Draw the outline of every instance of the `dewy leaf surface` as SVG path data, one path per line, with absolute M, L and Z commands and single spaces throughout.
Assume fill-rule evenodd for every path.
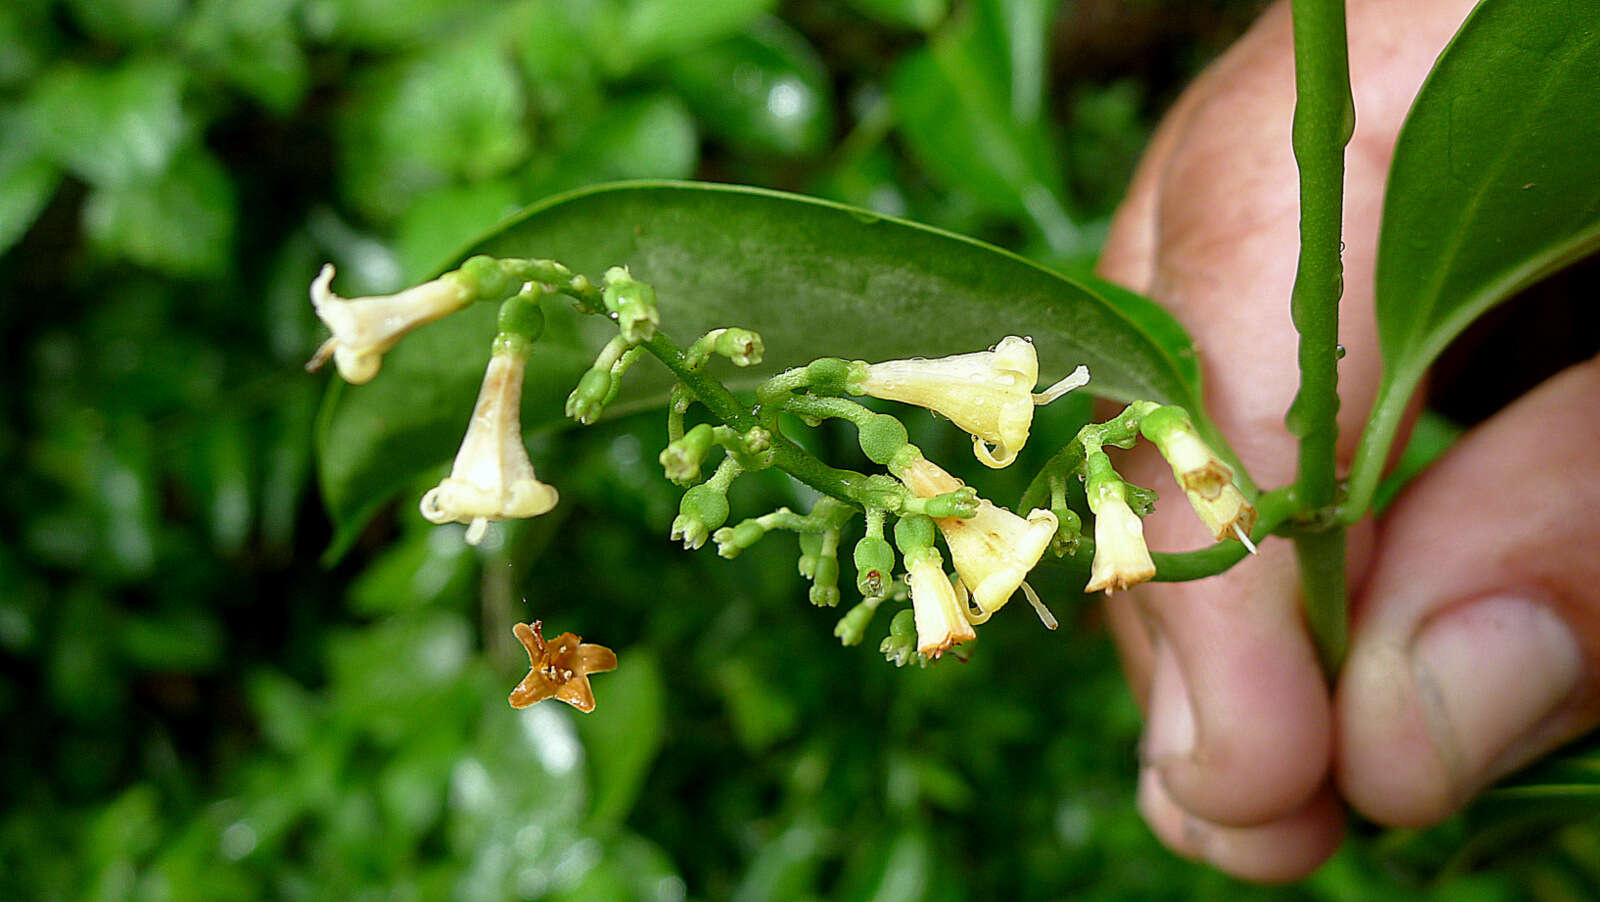
M 504 224 L 463 254 L 554 258 L 597 279 L 607 266 L 622 263 L 656 288 L 664 331 L 684 345 L 713 327 L 740 325 L 758 330 L 766 341 L 766 362 L 752 372 L 713 362 L 733 389 L 748 388 L 772 372 L 824 355 L 876 360 L 915 355 L 932 356 L 982 349 L 1011 333 L 1033 337 L 1045 384 L 1081 363 L 1090 366 L 1094 394 L 1120 400 L 1143 398 L 1194 406 L 1200 377 L 1192 346 L 1177 323 L 1156 305 L 1103 285 L 1075 282 L 982 242 L 832 203 L 757 189 L 690 183 L 633 183 L 579 191 L 535 206 Z M 493 311 L 484 306 L 420 330 L 387 355 L 380 376 L 365 386 L 342 386 L 330 396 L 318 431 L 321 477 L 328 506 L 345 532 L 408 480 L 452 456 L 465 426 L 493 333 Z M 549 325 L 531 360 L 524 404 L 524 428 L 532 433 L 560 426 L 565 397 L 614 326 L 594 318 L 581 322 L 565 302 L 548 303 Z M 662 404 L 671 385 L 663 368 L 643 359 L 629 375 L 611 414 Z
M 1377 261 L 1376 306 L 1386 376 L 1380 418 L 1392 423 L 1431 360 L 1477 316 L 1535 280 L 1600 248 L 1600 0 L 1484 0 L 1441 56 L 1416 99 L 1400 135 L 1390 173 Z M 1381 460 L 1387 443 L 1371 453 Z

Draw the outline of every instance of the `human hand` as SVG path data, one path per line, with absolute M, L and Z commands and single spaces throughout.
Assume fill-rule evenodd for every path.
M 1171 849 L 1247 879 L 1273 881 L 1303 877 L 1331 855 L 1343 838 L 1343 801 L 1383 825 L 1421 826 L 1443 819 L 1484 786 L 1600 721 L 1600 460 L 1600 363 L 1589 361 L 1553 378 L 1472 432 L 1404 493 L 1379 523 L 1358 523 L 1348 535 L 1353 618 L 1350 653 L 1331 698 L 1301 616 L 1293 547 L 1280 541 L 1222 576 L 1194 583 L 1151 585 L 1110 600 L 1110 616 L 1131 682 L 1147 713 L 1138 804 L 1152 829 Z M 1298 201 L 1290 138 L 1294 82 L 1289 8 L 1280 2 L 1184 95 L 1158 132 L 1114 224 L 1101 264 L 1102 275 L 1162 301 L 1183 321 L 1201 350 L 1209 412 L 1258 483 L 1271 488 L 1294 479 L 1295 443 L 1281 421 L 1297 386 L 1296 338 L 1286 307 L 1296 263 Z M 1347 154 L 1340 422 L 1340 462 L 1347 465 L 1378 385 L 1380 367 L 1371 293 L 1384 181 L 1398 129 L 1428 69 L 1473 5 L 1467 0 L 1402 3 L 1350 0 L 1348 13 L 1357 128 Z M 1165 505 L 1145 523 L 1152 548 L 1175 550 L 1203 546 L 1210 538 L 1180 506 Z M 1150 453 L 1127 462 L 1129 480 L 1158 486 L 1166 465 Z

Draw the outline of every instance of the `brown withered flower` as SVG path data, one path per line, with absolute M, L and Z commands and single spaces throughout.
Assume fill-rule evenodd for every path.
M 511 707 L 520 709 L 553 696 L 586 713 L 594 711 L 596 701 L 588 678 L 592 674 L 614 670 L 617 665 L 616 655 L 611 649 L 597 644 L 583 644 L 580 637 L 570 632 L 563 633 L 547 643 L 542 634 L 542 621 L 535 621 L 530 624 L 518 623 L 513 628 L 514 635 L 526 649 L 530 658 L 530 672 L 510 693 L 509 700 Z

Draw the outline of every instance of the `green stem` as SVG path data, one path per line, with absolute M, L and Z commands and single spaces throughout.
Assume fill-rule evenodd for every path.
M 1411 398 L 1421 378 L 1422 368 L 1414 367 L 1393 374 L 1380 389 L 1351 467 L 1346 497 L 1343 502 L 1341 521 L 1351 525 L 1367 514 L 1379 484 L 1397 432 Z
M 724 423 L 742 433 L 762 426 L 755 415 L 719 381 L 702 370 L 690 366 L 681 349 L 660 330 L 641 346 L 664 364 L 710 412 Z M 865 478 L 861 474 L 829 466 L 806 452 L 781 434 L 775 433 L 771 436 L 772 464 L 820 492 L 843 501 L 858 503 Z
M 1328 530 L 1295 535 L 1294 543 L 1301 576 L 1305 617 L 1326 673 L 1333 675 L 1337 673 L 1344 659 L 1348 643 L 1345 564 L 1346 558 L 1346 530 L 1341 525 Z
M 1300 185 L 1300 255 L 1291 301 L 1291 316 L 1300 336 L 1298 360 L 1302 383 L 1286 418 L 1289 430 L 1300 439 L 1296 493 L 1316 526 L 1295 536 L 1306 615 L 1329 673 L 1342 661 L 1346 627 L 1343 524 L 1321 514 L 1338 503 L 1335 450 L 1338 434 L 1337 416 L 1338 306 L 1342 290 L 1341 234 L 1345 147 L 1354 127 L 1343 0 L 1292 0 L 1296 93 L 1292 138 Z

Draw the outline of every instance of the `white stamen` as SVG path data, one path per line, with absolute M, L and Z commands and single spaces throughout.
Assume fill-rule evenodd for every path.
M 1242 529 L 1238 523 L 1234 523 L 1232 527 L 1234 534 L 1247 549 L 1250 554 L 1254 555 L 1258 554 L 1257 547 L 1251 540 L 1248 534 Z
M 1054 630 L 1058 629 L 1059 623 L 1028 583 L 1024 581 L 1020 586 L 1026 598 L 1047 629 Z
M 1080 364 L 1072 373 L 1043 391 L 1034 394 L 1033 398 L 1035 406 L 1042 406 L 1050 403 L 1069 392 L 1085 385 L 1090 381 L 1090 374 L 1086 366 Z

